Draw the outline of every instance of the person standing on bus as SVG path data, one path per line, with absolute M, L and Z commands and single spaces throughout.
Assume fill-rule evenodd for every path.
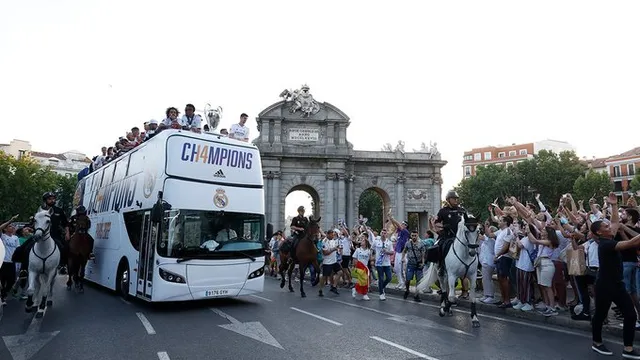
M 187 104 L 185 108 L 185 113 L 181 120 L 182 126 L 184 130 L 189 130 L 193 132 L 200 133 L 201 131 L 201 124 L 202 120 L 200 115 L 195 114 L 195 106 L 191 104 Z
M 245 126 L 248 116 L 246 113 L 242 113 L 240 117 L 240 123 L 232 125 L 229 133 L 229 137 L 241 141 L 248 142 L 249 138 L 249 128 Z

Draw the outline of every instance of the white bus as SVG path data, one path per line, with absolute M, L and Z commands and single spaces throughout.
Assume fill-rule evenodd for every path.
M 149 301 L 180 301 L 254 294 L 263 292 L 265 259 L 264 246 L 265 233 L 263 177 L 259 152 L 255 146 L 215 134 L 201 134 L 177 130 L 164 130 L 154 137 L 80 180 L 76 193 L 75 202 L 86 207 L 92 223 L 90 233 L 95 239 L 94 252 L 97 258 L 88 262 L 85 273 L 86 279 L 116 291 L 125 297 L 134 296 Z

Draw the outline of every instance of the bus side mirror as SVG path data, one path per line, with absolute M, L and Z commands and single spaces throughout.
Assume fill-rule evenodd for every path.
M 270 241 L 273 236 L 274 231 L 273 230 L 273 224 L 269 223 L 267 224 L 266 233 L 266 240 L 269 241 Z
M 152 208 L 151 211 L 151 221 L 154 223 L 158 223 L 162 222 L 163 218 L 164 212 L 170 210 L 172 208 L 170 204 L 166 202 L 156 202 Z

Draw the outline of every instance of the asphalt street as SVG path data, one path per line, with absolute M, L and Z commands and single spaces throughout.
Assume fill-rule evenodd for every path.
M 24 312 L 24 301 L 10 300 L 0 321 L 0 360 L 51 360 L 130 359 L 134 360 L 253 359 L 460 359 L 597 359 L 603 357 L 590 351 L 590 333 L 533 323 L 493 314 L 480 314 L 481 328 L 473 329 L 466 309 L 455 309 L 452 317 L 439 318 L 436 305 L 428 302 L 418 303 L 391 295 L 382 303 L 374 293 L 370 301 L 354 300 L 346 288 L 337 296 L 326 291 L 324 298 L 318 298 L 316 289 L 307 288 L 307 298 L 301 299 L 298 292 L 290 293 L 271 278 L 267 278 L 264 294 L 236 299 L 184 303 L 150 304 L 135 300 L 124 301 L 110 292 L 94 286 L 87 286 L 84 294 L 68 293 L 63 286 L 64 279 L 59 276 L 53 304 L 41 321 Z M 608 339 L 607 343 L 618 357 L 622 348 L 620 339 Z

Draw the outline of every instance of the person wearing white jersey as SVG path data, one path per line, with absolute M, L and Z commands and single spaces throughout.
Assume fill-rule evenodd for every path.
M 350 268 L 352 260 L 351 252 L 353 251 L 353 245 L 348 231 L 349 230 L 342 226 L 341 230 L 335 229 L 339 236 L 340 245 L 342 250 L 341 257 L 341 266 L 343 270 L 343 280 L 349 284 L 349 287 L 352 287 L 352 277 Z
M 246 142 L 248 142 L 249 138 L 249 128 L 245 126 L 246 122 L 248 118 L 248 115 L 242 112 L 239 123 L 232 125 L 228 136 L 234 139 Z
M 322 290 L 327 283 L 331 284 L 330 291 L 338 295 L 338 291 L 336 285 L 342 273 L 340 265 L 337 261 L 337 255 L 339 247 L 338 241 L 335 239 L 336 235 L 335 231 L 332 229 L 327 231 L 326 237 L 322 242 L 322 251 L 323 255 L 322 270 L 322 277 L 320 285 L 319 294 L 320 297 L 324 296 Z
M 386 300 L 385 293 L 385 289 L 391 280 L 392 276 L 391 265 L 391 257 L 394 253 L 392 241 L 388 239 L 386 230 L 381 230 L 381 238 L 374 241 L 373 244 L 373 248 L 375 255 L 375 264 L 378 275 L 378 287 L 381 301 Z
M 202 120 L 200 115 L 195 114 L 195 106 L 191 104 L 187 104 L 185 108 L 185 115 L 182 116 L 181 120 L 182 128 L 185 130 L 189 130 L 193 132 L 200 133 L 201 131 L 201 124 Z

